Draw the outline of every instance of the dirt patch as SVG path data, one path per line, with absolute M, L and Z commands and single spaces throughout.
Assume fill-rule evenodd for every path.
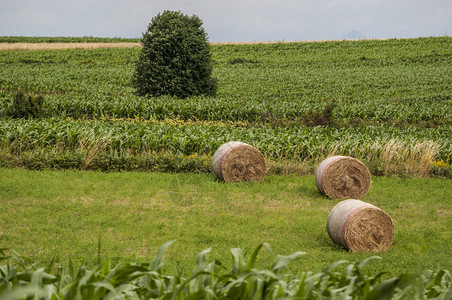
M 109 48 L 118 48 L 141 47 L 141 43 L 120 42 L 118 43 L 0 43 L 0 51 L 3 50 L 51 50 L 74 49 L 86 49 Z M 242 42 L 213 42 L 209 44 L 214 45 L 238 45 L 261 44 L 293 43 L 304 43 L 319 42 L 338 41 L 336 40 L 310 40 L 308 41 L 264 41 Z M 370 39 L 373 40 L 387 40 L 385 39 Z M 361 41 L 359 40 L 348 40 L 351 41 Z
M 53 50 L 76 49 L 86 49 L 109 48 L 123 48 L 138 47 L 142 45 L 139 43 L 0 43 L 0 50 Z

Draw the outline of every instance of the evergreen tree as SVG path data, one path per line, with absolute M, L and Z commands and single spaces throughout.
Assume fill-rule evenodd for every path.
M 165 11 L 153 18 L 142 38 L 143 47 L 140 54 L 133 79 L 133 83 L 138 95 L 145 96 L 173 95 L 182 98 L 203 94 L 215 97 L 217 86 L 217 81 L 211 77 L 212 71 L 212 60 L 206 32 L 202 27 L 202 22 L 196 15 L 190 16 L 175 11 Z

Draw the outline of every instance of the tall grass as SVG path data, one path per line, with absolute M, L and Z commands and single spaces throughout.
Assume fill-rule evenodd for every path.
M 432 170 L 432 164 L 436 159 L 438 157 L 439 149 L 438 145 L 434 142 L 428 141 L 417 143 L 410 147 L 405 143 L 391 139 L 383 148 L 380 154 L 379 159 L 384 170 L 384 175 L 395 174 L 404 174 L 415 177 L 430 177 Z

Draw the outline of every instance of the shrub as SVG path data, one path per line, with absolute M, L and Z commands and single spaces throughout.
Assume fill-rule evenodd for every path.
M 191 16 L 185 15 L 180 12 L 166 11 L 153 18 L 142 38 L 143 45 L 132 81 L 138 95 L 145 96 L 173 95 L 182 98 L 203 94 L 215 97 L 217 85 L 216 80 L 211 77 L 212 69 L 212 59 L 206 33 L 202 27 L 202 21 L 195 15 Z
M 36 118 L 40 116 L 44 113 L 44 99 L 42 95 L 37 96 L 31 95 L 27 95 L 23 92 L 19 92 L 14 96 L 13 105 L 5 110 L 5 115 L 14 118 Z

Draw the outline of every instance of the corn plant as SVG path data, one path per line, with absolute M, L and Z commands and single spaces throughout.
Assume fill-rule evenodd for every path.
M 70 258 L 63 266 L 58 266 L 55 272 L 51 262 L 46 268 L 38 267 L 36 263 L 31 263 L 12 250 L 6 256 L 6 249 L 1 249 L 2 259 L 7 263 L 0 266 L 0 298 L 9 300 L 26 298 L 47 299 L 367 299 L 452 299 L 452 278 L 449 271 L 443 270 L 436 272 L 428 271 L 420 275 L 403 274 L 398 276 L 385 278 L 385 271 L 371 276 L 365 272 L 365 265 L 371 260 L 380 257 L 369 257 L 361 262 L 349 263 L 345 261 L 337 261 L 319 273 L 307 271 L 290 272 L 288 268 L 291 263 L 304 257 L 306 253 L 298 251 L 286 256 L 280 255 L 275 256 L 272 266 L 261 268 L 256 263 L 259 252 L 264 248 L 271 253 L 271 247 L 266 243 L 259 245 L 247 259 L 240 248 L 231 248 L 232 264 L 229 270 L 218 261 L 208 262 L 207 256 L 211 249 L 204 250 L 196 256 L 196 263 L 191 275 L 186 276 L 180 271 L 173 275 L 164 274 L 163 269 L 165 262 L 163 257 L 165 250 L 175 241 L 170 241 L 161 246 L 151 263 L 130 263 L 120 262 L 112 267 L 109 260 L 102 262 L 99 255 L 97 265 L 92 269 L 82 266 L 76 271 Z M 344 269 L 338 267 L 347 264 Z

